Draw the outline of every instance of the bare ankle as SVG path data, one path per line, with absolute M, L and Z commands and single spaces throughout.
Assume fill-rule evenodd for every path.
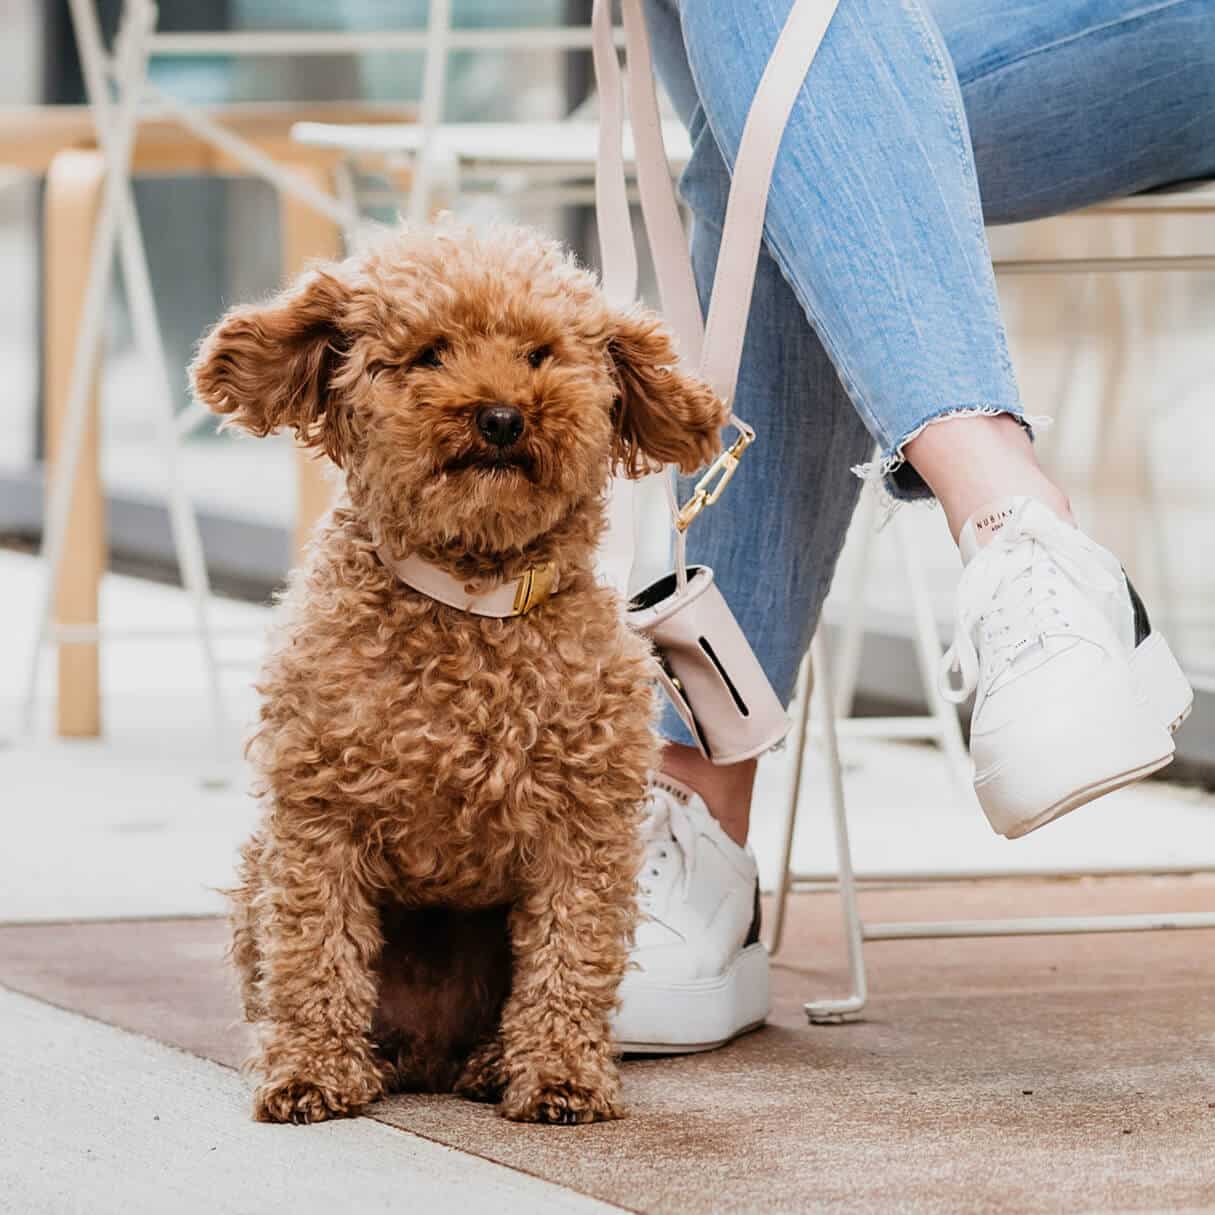
M 702 797 L 711 813 L 728 836 L 741 847 L 745 845 L 749 827 L 750 806 L 757 764 L 755 759 L 724 766 L 713 765 L 692 747 L 676 743 L 667 743 L 664 749 L 661 766 L 663 772 L 689 787 Z
M 905 454 L 940 501 L 955 542 L 968 519 L 977 511 L 998 500 L 1013 496 L 1027 496 L 1041 501 L 1067 522 L 1074 523 L 1068 497 L 1047 475 L 1038 462 L 1029 436 L 1019 421 L 1007 414 L 991 416 L 959 416 L 928 426 L 907 445 Z

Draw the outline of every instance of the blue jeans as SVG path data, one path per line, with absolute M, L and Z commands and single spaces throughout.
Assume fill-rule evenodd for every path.
M 787 701 L 834 571 L 861 484 L 851 470 L 868 460 L 877 442 L 887 485 L 897 497 L 926 496 L 929 489 L 902 457 L 903 446 L 932 420 L 963 412 L 1023 414 L 996 296 L 984 225 L 1032 219 L 1188 178 L 1215 176 L 1215 0 L 842 0 L 792 114 L 774 174 L 735 408 L 759 433 L 720 507 L 705 514 L 689 534 L 691 559 L 710 566 L 778 693 Z M 733 162 L 750 102 L 791 0 L 648 0 L 648 17 L 659 76 L 692 137 L 693 153 L 680 187 L 694 218 L 691 248 L 703 304 L 708 302 Z M 671 712 L 663 732 L 677 741 L 692 741 Z

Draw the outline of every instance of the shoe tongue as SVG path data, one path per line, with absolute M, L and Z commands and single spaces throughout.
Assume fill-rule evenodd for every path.
M 686 805 L 696 796 L 695 791 L 686 785 L 663 772 L 656 772 L 651 779 L 651 783 L 654 787 L 662 789 L 669 793 L 681 804 Z
M 991 542 L 1019 511 L 1025 509 L 1027 504 L 1033 504 L 1034 500 L 1024 496 L 1008 496 L 986 504 L 969 517 L 961 530 L 958 540 L 959 551 L 964 565 L 968 565 L 981 549 Z
M 697 830 L 717 835 L 721 831 L 700 795 L 692 788 L 662 772 L 652 773 L 650 786 L 659 796 L 650 798 L 651 809 L 643 826 L 643 837 L 647 839 L 674 838 L 682 846 L 692 846 L 692 836 L 684 840 L 681 836 Z
M 643 839 L 650 842 L 671 839 L 672 835 L 671 810 L 676 806 L 686 807 L 691 793 L 685 786 L 662 773 L 653 773 L 650 782 L 650 794 L 646 803 L 647 811 L 642 822 L 641 833 Z

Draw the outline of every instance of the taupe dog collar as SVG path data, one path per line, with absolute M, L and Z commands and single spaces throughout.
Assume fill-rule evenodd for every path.
M 497 584 L 487 589 L 478 589 L 477 584 L 463 581 L 415 554 L 397 561 L 379 547 L 378 553 L 385 566 L 409 587 L 445 605 L 476 615 L 495 618 L 509 618 L 524 615 L 556 593 L 560 584 L 559 571 L 552 561 L 530 566 L 518 577 Z

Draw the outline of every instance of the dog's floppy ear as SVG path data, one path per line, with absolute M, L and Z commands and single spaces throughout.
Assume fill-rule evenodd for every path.
M 720 450 L 720 430 L 728 418 L 725 408 L 708 385 L 680 369 L 668 332 L 660 318 L 652 312 L 637 309 L 615 315 L 607 348 L 620 393 L 616 406 L 616 431 L 613 459 L 629 477 L 641 476 L 661 464 L 673 464 L 689 474 L 708 461 Z
M 239 306 L 229 311 L 203 341 L 190 370 L 195 393 L 202 402 L 251 434 L 263 436 L 289 425 L 307 445 L 321 447 L 339 465 L 348 435 L 349 418 L 332 392 L 330 382 L 349 344 L 340 324 L 349 289 L 332 268 L 313 271 L 265 304 Z

